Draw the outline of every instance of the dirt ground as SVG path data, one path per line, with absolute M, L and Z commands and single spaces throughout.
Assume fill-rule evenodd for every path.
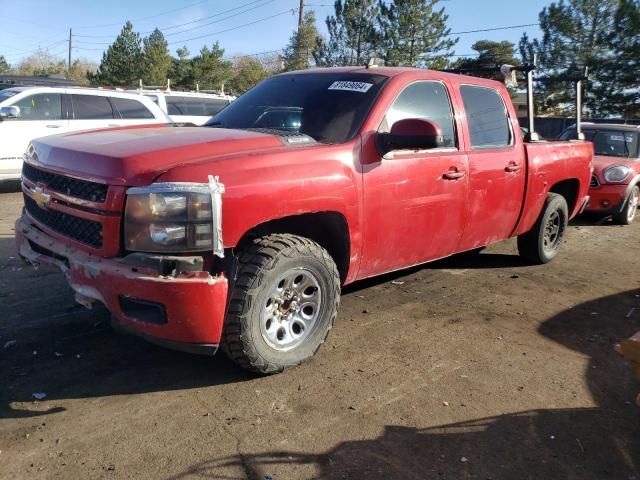
M 493 246 L 475 258 L 460 256 L 353 286 L 345 290 L 337 323 L 327 343 L 310 363 L 277 376 L 255 377 L 238 369 L 221 354 L 212 359 L 170 351 L 111 331 L 105 309 L 89 311 L 75 305 L 61 274 L 52 269 L 33 270 L 15 258 L 12 224 L 22 205 L 18 193 L 1 193 L 0 202 L 0 478 L 301 479 L 314 478 L 413 479 L 640 479 L 640 409 L 632 403 L 640 387 L 627 364 L 612 350 L 617 340 L 640 330 L 640 309 L 627 318 L 631 307 L 640 307 L 640 221 L 628 228 L 581 220 L 572 226 L 560 257 L 547 266 L 528 266 L 517 257 L 514 240 Z M 46 393 L 44 400 L 34 400 L 35 393 Z

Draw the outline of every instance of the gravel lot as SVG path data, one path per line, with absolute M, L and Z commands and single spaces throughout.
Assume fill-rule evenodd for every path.
M 90 311 L 75 305 L 62 275 L 54 269 L 33 270 L 15 257 L 13 222 L 21 210 L 21 195 L 6 187 L 0 203 L 0 478 L 145 478 L 304 479 L 308 478 L 419 479 L 640 479 L 640 409 L 632 403 L 640 387 L 627 364 L 612 350 L 617 340 L 640 330 L 640 309 L 627 319 L 630 308 L 640 306 L 640 221 L 627 228 L 584 219 L 572 226 L 560 258 L 548 266 L 526 266 L 516 255 L 514 240 L 493 246 L 475 258 L 460 256 L 346 288 L 335 329 L 312 362 L 277 376 L 255 377 L 238 369 L 221 354 L 212 359 L 166 350 L 110 330 L 108 313 L 101 307 Z M 39 402 L 32 394 L 47 394 Z

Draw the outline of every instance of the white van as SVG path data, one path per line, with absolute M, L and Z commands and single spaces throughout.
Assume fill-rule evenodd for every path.
M 20 179 L 22 165 L 22 156 L 31 140 L 35 138 L 75 131 L 100 128 L 145 124 L 170 123 L 169 119 L 163 111 L 149 99 L 139 95 L 111 90 L 69 87 L 15 87 L 0 91 L 0 181 Z
M 223 94 L 214 94 L 197 92 L 138 90 L 139 93 L 149 98 L 155 103 L 170 117 L 173 122 L 184 123 L 191 123 L 199 126 L 203 124 L 233 101 L 236 97 Z

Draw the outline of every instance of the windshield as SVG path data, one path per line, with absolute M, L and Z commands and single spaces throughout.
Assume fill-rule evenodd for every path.
M 16 95 L 19 92 L 8 89 L 4 89 L 6 90 L 0 90 L 0 103 L 11 97 Z
M 588 128 L 583 130 L 586 140 L 593 142 L 595 155 L 628 158 L 638 158 L 639 154 L 640 132 L 609 129 Z M 565 131 L 560 137 L 561 140 L 575 139 L 577 135 L 574 127 Z
M 239 129 L 269 129 L 306 134 L 319 142 L 328 143 L 342 143 L 352 138 L 358 131 L 387 78 L 381 75 L 357 73 L 313 73 L 282 75 L 268 79 L 238 98 L 204 125 L 206 126 Z

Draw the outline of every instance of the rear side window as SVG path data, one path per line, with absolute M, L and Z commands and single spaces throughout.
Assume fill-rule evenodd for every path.
M 94 95 L 85 95 L 71 94 L 74 115 L 74 119 L 84 119 L 88 120 L 103 119 L 110 119 L 114 118 L 114 115 L 112 107 L 107 97 Z
M 61 94 L 50 93 L 44 94 L 35 94 L 22 99 L 11 105 L 20 108 L 20 115 L 14 120 L 23 121 L 50 120 L 58 120 L 62 119 L 62 107 Z
M 170 115 L 201 116 L 213 116 L 219 112 L 228 105 L 229 101 L 222 99 L 204 98 L 194 97 L 166 96 L 167 112 Z
M 384 124 L 380 130 L 388 132 L 393 124 L 400 120 L 411 118 L 427 119 L 438 124 L 443 131 L 444 141 L 443 147 L 455 147 L 455 132 L 451 105 L 446 88 L 442 83 L 431 81 L 421 81 L 409 85 L 399 95 L 387 113 Z
M 153 119 L 154 115 L 149 110 L 143 103 L 137 100 L 117 97 L 111 97 L 110 100 L 114 108 L 118 113 L 120 118 L 125 119 Z
M 471 148 L 497 148 L 509 146 L 511 142 L 511 132 L 505 104 L 499 92 L 491 88 L 465 85 L 460 88 L 471 138 Z

